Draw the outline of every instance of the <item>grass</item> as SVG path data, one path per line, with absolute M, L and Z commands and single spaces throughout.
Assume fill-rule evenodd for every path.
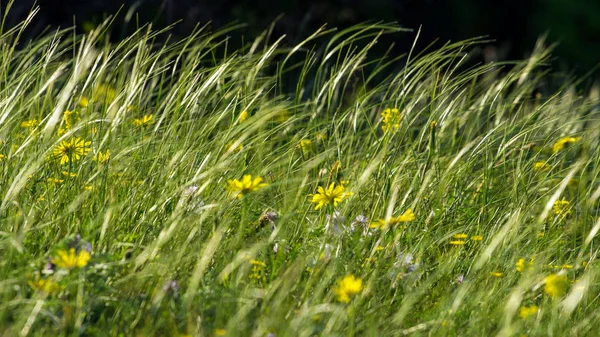
M 183 40 L 164 42 L 165 33 L 144 28 L 116 45 L 106 42 L 104 25 L 82 37 L 68 30 L 52 32 L 28 42 L 20 39 L 24 24 L 2 32 L 0 42 L 0 331 L 7 336 L 215 336 L 325 336 L 434 335 L 504 336 L 591 335 L 600 327 L 598 305 L 598 248 L 600 175 L 598 88 L 582 93 L 569 81 L 556 91 L 545 89 L 551 77 L 544 65 L 551 52 L 540 45 L 525 62 L 473 65 L 471 58 L 481 40 L 475 39 L 397 58 L 374 58 L 369 52 L 381 34 L 402 34 L 402 29 L 390 24 L 364 24 L 344 31 L 320 30 L 296 47 L 265 34 L 244 49 L 227 50 L 227 30 L 212 33 L 205 27 Z

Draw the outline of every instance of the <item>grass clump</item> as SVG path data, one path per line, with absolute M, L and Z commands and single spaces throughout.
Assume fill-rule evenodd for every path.
M 398 59 L 373 59 L 368 53 L 380 35 L 400 32 L 395 25 L 371 24 L 339 32 L 320 30 L 297 46 L 284 46 L 282 38 L 271 43 L 264 36 L 242 50 L 227 50 L 224 32 L 209 33 L 205 28 L 180 41 L 157 44 L 162 33 L 144 29 L 115 45 L 102 41 L 103 26 L 83 37 L 61 31 L 26 42 L 18 40 L 24 25 L 2 32 L 0 56 L 0 327 L 7 335 L 281 336 L 470 335 L 592 335 L 598 327 L 598 209 L 600 163 L 597 89 L 583 94 L 569 84 L 544 96 L 535 96 L 547 77 L 541 69 L 550 52 L 540 46 L 526 62 L 469 66 L 470 52 L 480 39 L 449 44 L 439 49 Z

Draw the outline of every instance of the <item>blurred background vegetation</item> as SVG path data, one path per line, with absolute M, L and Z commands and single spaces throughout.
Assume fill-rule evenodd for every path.
M 238 47 L 242 42 L 241 34 L 247 42 L 260 34 L 278 17 L 273 36 L 286 35 L 290 44 L 299 42 L 325 23 L 330 27 L 342 28 L 366 21 L 394 21 L 414 31 L 388 38 L 394 45 L 393 54 L 399 55 L 408 51 L 420 25 L 422 29 L 417 48 L 423 48 L 435 41 L 439 45 L 444 43 L 479 36 L 487 36 L 495 41 L 479 50 L 481 61 L 522 59 L 531 52 L 539 36 L 547 34 L 547 43 L 558 42 L 554 54 L 553 70 L 565 73 L 581 75 L 593 70 L 600 61 L 600 0 L 514 0 L 492 1 L 470 0 L 290 0 L 283 1 L 267 0 L 241 1 L 237 0 L 66 0 L 16 0 L 4 27 L 11 26 L 23 19 L 36 3 L 41 9 L 27 35 L 35 36 L 48 28 L 76 26 L 81 33 L 103 21 L 110 14 L 119 13 L 111 30 L 110 39 L 118 40 L 126 36 L 143 23 L 152 22 L 157 29 L 178 22 L 172 30 L 173 37 L 188 35 L 196 25 L 210 23 L 215 30 L 235 22 L 247 24 L 245 28 L 232 33 L 231 47 Z M 7 0 L 2 0 L 2 11 L 6 10 Z M 382 53 L 387 50 L 388 44 L 380 49 Z

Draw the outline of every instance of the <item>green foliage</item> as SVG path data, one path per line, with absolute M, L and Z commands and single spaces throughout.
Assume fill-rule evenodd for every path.
M 534 94 L 544 82 L 542 67 L 550 51 L 541 47 L 525 62 L 464 67 L 471 48 L 480 40 L 465 41 L 401 60 L 371 59 L 368 52 L 380 35 L 400 32 L 394 24 L 361 25 L 337 33 L 320 31 L 291 50 L 262 38 L 242 50 L 227 50 L 224 32 L 211 33 L 202 29 L 182 41 L 161 45 L 153 44 L 158 33 L 144 28 L 115 46 L 102 42 L 103 26 L 82 37 L 63 31 L 28 42 L 18 41 L 21 27 L 2 33 L 0 56 L 0 196 L 0 329 L 8 335 L 36 336 L 51 335 L 171 336 L 186 335 L 368 336 L 406 334 L 427 335 L 588 335 L 597 330 L 597 260 L 599 144 L 597 89 L 579 94 L 569 85 L 545 98 Z M 289 69 L 302 69 L 294 94 L 282 94 Z M 328 45 L 312 47 L 316 37 L 329 39 Z M 310 195 L 318 194 L 322 206 L 317 211 Z M 406 64 L 399 73 L 387 71 L 400 62 Z M 244 180 L 242 176 L 262 177 L 265 182 Z

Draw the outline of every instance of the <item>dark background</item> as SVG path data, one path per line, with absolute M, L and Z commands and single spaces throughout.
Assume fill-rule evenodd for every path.
M 496 41 L 482 49 L 482 60 L 486 57 L 501 60 L 512 60 L 526 58 L 539 36 L 547 33 L 549 42 L 559 42 L 554 54 L 554 70 L 582 74 L 592 70 L 600 61 L 600 0 L 394 0 L 257 0 L 253 1 L 213 0 L 37 0 L 41 10 L 27 34 L 34 37 L 46 28 L 75 26 L 82 32 L 100 22 L 109 14 L 114 14 L 123 6 L 110 35 L 113 40 L 118 40 L 136 28 L 135 19 L 126 26 L 123 19 L 131 6 L 136 6 L 139 22 L 153 22 L 156 29 L 181 20 L 171 32 L 176 36 L 183 36 L 190 32 L 198 22 L 203 24 L 210 21 L 215 29 L 234 22 L 247 23 L 248 27 L 231 34 L 234 39 L 241 40 L 236 34 L 244 35 L 246 42 L 266 29 L 279 14 L 284 14 L 276 26 L 275 35 L 287 34 L 289 44 L 300 41 L 326 22 L 329 27 L 343 27 L 367 21 L 397 22 L 404 27 L 416 29 L 423 25 L 419 46 L 424 47 L 438 38 L 438 44 L 479 36 L 488 36 Z M 17 0 L 9 13 L 7 25 L 13 25 L 24 17 L 33 6 L 34 0 Z M 383 42 L 395 43 L 394 53 L 401 54 L 409 49 L 415 36 L 415 32 L 398 34 Z M 3 13 L 7 0 L 1 0 Z

